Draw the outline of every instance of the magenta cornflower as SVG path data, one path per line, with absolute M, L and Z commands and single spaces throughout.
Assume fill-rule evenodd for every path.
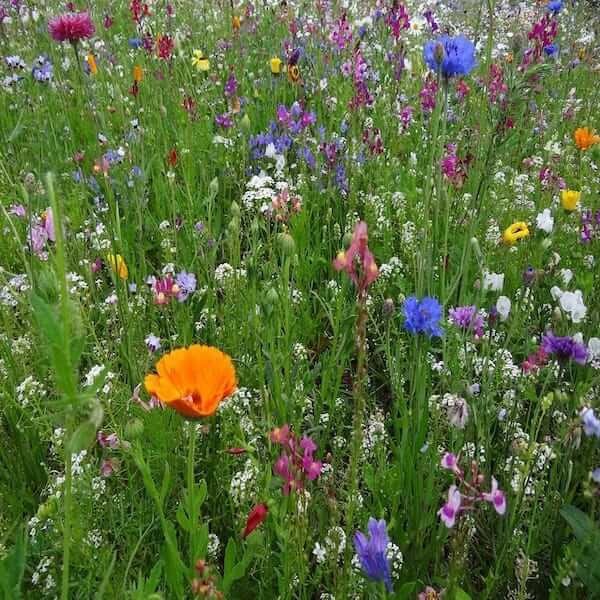
M 89 38 L 95 34 L 95 27 L 88 12 L 81 12 L 79 13 L 71 12 L 52 18 L 48 24 L 48 30 L 52 38 L 56 41 L 60 43 L 67 41 L 73 44 L 77 44 L 80 40 Z
M 473 331 L 476 337 L 482 337 L 484 332 L 484 319 L 475 306 L 463 306 L 449 309 L 449 321 L 453 324 L 462 329 L 469 331 Z

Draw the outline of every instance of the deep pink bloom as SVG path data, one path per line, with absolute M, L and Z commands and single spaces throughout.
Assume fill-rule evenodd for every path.
M 88 12 L 83 12 L 77 13 L 73 12 L 55 17 L 49 21 L 48 30 L 54 40 L 61 43 L 67 41 L 71 43 L 76 43 L 83 39 L 90 38 L 95 32 L 95 27 Z
M 367 225 L 363 220 L 356 225 L 350 246 L 346 252 L 340 252 L 333 263 L 334 268 L 339 271 L 345 271 L 357 287 L 361 296 L 366 290 L 378 277 L 379 271 L 373 255 L 368 248 L 368 242 Z

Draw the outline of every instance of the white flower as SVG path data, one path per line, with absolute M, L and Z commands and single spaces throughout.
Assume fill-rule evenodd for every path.
M 593 360 L 600 358 L 600 338 L 593 337 L 588 340 L 588 351 L 590 359 Z
M 565 268 L 566 269 L 561 269 L 559 273 L 564 285 L 568 285 L 572 279 L 573 278 L 573 274 L 572 270 Z
M 500 296 L 496 303 L 496 309 L 501 321 L 506 321 L 510 313 L 511 309 L 511 302 L 509 298 L 505 296 Z
M 570 317 L 573 323 L 579 323 L 584 320 L 587 312 L 587 308 L 584 304 L 581 290 L 577 290 L 574 292 L 563 292 L 559 299 L 559 303 L 561 307 Z
M 501 291 L 503 287 L 504 281 L 504 274 L 492 273 L 485 271 L 483 277 L 483 287 L 484 291 Z
M 536 225 L 538 229 L 540 229 L 549 234 L 552 233 L 554 225 L 554 220 L 551 214 L 550 209 L 544 209 L 544 211 L 538 214 L 536 218 Z

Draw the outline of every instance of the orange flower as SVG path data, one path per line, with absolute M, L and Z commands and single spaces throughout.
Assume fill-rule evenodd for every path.
M 135 82 L 140 83 L 143 79 L 143 68 L 139 65 L 135 65 L 133 68 L 133 78 Z
M 591 129 L 587 127 L 575 129 L 574 136 L 574 140 L 577 147 L 581 150 L 585 151 L 594 145 L 600 143 L 600 136 L 594 133 Z
M 287 70 L 288 80 L 292 83 L 298 83 L 300 79 L 300 71 L 298 66 L 296 65 L 290 65 Z
M 90 72 L 91 75 L 97 75 L 98 70 L 96 61 L 94 55 L 91 53 L 89 53 L 86 58 L 86 61 L 88 65 Z
M 234 32 L 238 32 L 241 26 L 241 19 L 239 16 L 235 15 L 232 18 L 232 28 Z
M 217 348 L 201 345 L 193 345 L 189 347 L 177 349 L 163 356 L 156 364 L 157 374 L 147 374 L 144 382 L 147 391 L 168 406 L 174 409 L 182 415 L 189 418 L 198 418 L 214 415 L 221 401 L 233 393 L 237 387 L 236 374 L 231 358 Z

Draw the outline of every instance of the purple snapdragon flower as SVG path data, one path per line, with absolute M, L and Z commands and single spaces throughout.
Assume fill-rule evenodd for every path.
M 389 560 L 386 555 L 389 542 L 385 520 L 382 519 L 378 521 L 371 517 L 368 522 L 368 531 L 369 537 L 365 536 L 362 532 L 357 531 L 354 536 L 354 545 L 362 568 L 365 574 L 371 579 L 384 582 L 386 588 L 389 593 L 393 592 L 391 577 L 391 573 Z

